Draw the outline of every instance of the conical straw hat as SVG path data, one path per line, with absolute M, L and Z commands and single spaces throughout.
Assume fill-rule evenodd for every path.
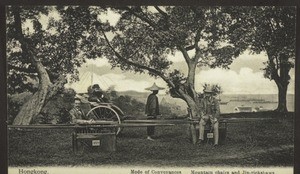
M 147 90 L 153 91 L 157 90 L 161 90 L 165 88 L 159 87 L 157 86 L 155 82 L 151 87 L 145 88 Z

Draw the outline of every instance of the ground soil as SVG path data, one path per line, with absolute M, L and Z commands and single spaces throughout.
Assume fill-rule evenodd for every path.
M 155 166 L 159 167 L 166 166 L 186 167 L 197 166 L 209 166 L 213 165 L 222 166 L 245 166 L 249 167 L 264 166 L 293 166 L 294 150 L 294 115 L 291 113 L 284 115 L 270 112 L 264 113 L 250 113 L 228 114 L 222 116 L 225 118 L 230 118 L 234 117 L 241 118 L 245 117 L 258 118 L 275 118 L 271 121 L 258 121 L 234 123 L 228 125 L 226 140 L 222 142 L 220 146 L 215 148 L 209 143 L 200 146 L 192 144 L 189 135 L 189 125 L 183 125 L 156 127 L 155 141 L 146 140 L 146 127 L 124 128 L 121 133 L 117 138 L 116 151 L 112 152 L 97 151 L 86 149 L 77 153 L 72 152 L 72 129 L 66 129 L 48 130 L 12 129 L 8 131 L 9 149 L 8 148 L 9 161 L 8 159 L 9 166 L 103 166 L 107 165 L 130 166 Z

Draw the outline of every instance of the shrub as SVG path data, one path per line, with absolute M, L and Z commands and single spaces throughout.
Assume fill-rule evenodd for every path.
M 21 108 L 22 105 L 29 100 L 32 95 L 32 93 L 28 92 L 24 92 L 22 93 L 12 94 L 8 94 L 7 98 L 8 104 L 8 113 L 7 118 L 8 124 L 12 124 L 13 122 L 13 121 L 19 112 Z
M 54 124 L 59 123 L 68 123 L 72 120 L 68 111 L 73 108 L 74 99 L 76 94 L 74 90 L 70 88 L 68 88 L 61 91 L 60 91 L 47 102 L 43 108 L 41 112 L 35 120 L 33 120 L 33 123 L 50 124 L 50 123 Z

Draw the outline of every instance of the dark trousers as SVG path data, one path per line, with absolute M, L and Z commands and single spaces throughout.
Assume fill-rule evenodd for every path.
M 155 126 L 147 126 L 147 135 L 149 136 L 153 136 L 155 131 Z M 156 116 L 148 116 L 147 120 L 152 120 L 156 119 Z

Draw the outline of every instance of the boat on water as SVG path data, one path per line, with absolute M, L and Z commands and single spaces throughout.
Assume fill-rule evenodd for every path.
M 266 109 L 262 107 L 264 106 L 254 107 L 250 106 L 246 106 L 242 105 L 243 106 L 237 106 L 234 108 L 234 112 L 236 113 L 243 112 L 259 112 L 268 111 L 271 109 Z
M 229 101 L 227 102 L 221 102 L 220 100 L 220 105 L 226 105 L 230 102 Z
M 226 105 L 231 101 L 222 101 L 220 97 L 220 95 L 218 100 L 220 105 Z
M 264 106 L 261 106 L 253 108 L 257 111 L 254 112 L 258 112 L 269 111 L 271 109 L 266 109 L 262 107 Z
M 253 101 L 253 103 L 277 103 L 277 101 L 267 101 L 264 100 L 260 101 Z
M 241 105 L 243 106 L 237 106 L 234 108 L 234 112 L 236 113 L 241 112 L 256 112 L 256 111 L 253 107 L 249 106 L 245 106 Z
M 230 101 L 234 102 L 247 101 L 252 101 L 248 99 L 231 99 Z

